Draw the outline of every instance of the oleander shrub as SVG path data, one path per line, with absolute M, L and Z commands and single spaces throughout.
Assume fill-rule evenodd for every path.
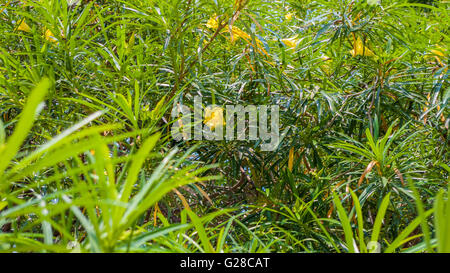
M 365 0 L 283 0 L 271 1 L 249 0 L 170 0 L 166 1 L 114 0 L 1 0 L 0 10 L 0 252 L 449 252 L 449 108 L 450 88 L 448 79 L 450 6 L 447 1 Z M 181 105 L 194 110 L 195 97 L 201 97 L 203 106 L 216 105 L 213 116 L 230 105 L 278 105 L 281 141 L 270 152 L 261 148 L 262 141 L 174 139 L 171 130 L 174 123 L 189 127 L 171 112 Z M 223 126 L 214 118 L 206 118 L 202 123 Z

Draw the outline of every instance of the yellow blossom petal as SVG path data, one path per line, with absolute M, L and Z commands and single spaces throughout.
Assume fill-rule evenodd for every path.
M 208 21 L 206 24 L 206 27 L 209 28 L 215 29 L 218 28 L 218 22 L 216 18 L 217 16 L 218 15 L 214 14 L 213 15 Z
M 291 21 L 294 15 L 293 13 L 289 13 L 285 15 L 285 18 L 287 21 Z
M 253 46 L 255 46 L 253 43 L 252 38 L 251 36 L 236 26 L 229 26 L 222 29 L 222 32 L 227 32 L 227 30 L 230 34 L 230 42 L 233 43 L 239 39 L 239 38 L 243 38 L 247 43 Z M 212 29 L 217 29 L 219 25 L 218 24 L 217 18 L 216 14 L 213 14 L 213 15 L 208 21 L 205 26 Z M 255 38 L 256 43 L 256 47 L 258 51 L 258 52 L 266 54 L 267 56 L 269 55 L 265 49 L 263 47 L 263 43 L 257 38 Z
M 289 38 L 283 39 L 281 40 L 286 46 L 291 48 L 295 48 L 299 42 L 299 40 L 296 34 L 296 36 Z
M 212 129 L 210 130 L 212 130 L 218 126 L 222 126 L 226 124 L 225 123 L 223 116 L 223 109 L 220 107 L 215 107 L 211 109 L 209 108 L 208 107 L 205 111 L 204 125 L 205 124 Z
M 17 30 L 27 32 L 31 32 L 31 29 L 25 21 L 25 19 L 23 19 L 17 29 Z
M 57 43 L 57 39 L 54 36 L 52 32 L 51 32 L 48 28 L 45 32 L 44 36 L 46 40 L 47 40 L 53 43 Z

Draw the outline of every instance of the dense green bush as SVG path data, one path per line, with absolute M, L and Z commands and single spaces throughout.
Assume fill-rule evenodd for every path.
M 166 1 L 39 0 L 27 1 L 1 0 L 0 14 L 0 251 L 47 252 L 314 252 L 450 252 L 450 202 L 448 198 L 449 164 L 449 109 L 450 87 L 448 81 L 449 1 L 347 1 L 172 0 Z M 180 103 L 192 108 L 195 96 L 202 96 L 203 104 L 279 105 L 282 140 L 274 151 L 262 151 L 259 141 L 175 141 L 171 136 L 171 109 Z

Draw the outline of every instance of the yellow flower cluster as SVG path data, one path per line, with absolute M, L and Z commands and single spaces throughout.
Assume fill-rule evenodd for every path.
M 43 37 L 48 41 L 53 43 L 57 43 L 58 41 L 53 34 L 50 29 L 45 29 L 44 32 Z M 17 28 L 17 31 L 30 32 L 32 31 L 30 27 L 26 22 L 23 18 Z
M 214 14 L 208 21 L 206 25 L 207 28 L 216 29 L 218 28 L 218 22 L 216 18 L 216 14 Z
M 222 30 L 223 32 L 227 31 L 230 32 L 230 42 L 233 43 L 239 39 L 240 38 L 244 39 L 248 44 L 253 44 L 251 36 L 239 28 L 235 26 L 230 26 L 232 27 L 226 27 Z M 208 21 L 205 26 L 208 28 L 212 29 L 216 29 L 220 26 L 217 20 L 217 16 L 218 15 L 214 14 L 213 15 Z M 262 42 L 257 38 L 255 38 L 257 49 L 259 51 L 267 55 L 269 55 L 268 54 L 264 48 L 263 49 Z

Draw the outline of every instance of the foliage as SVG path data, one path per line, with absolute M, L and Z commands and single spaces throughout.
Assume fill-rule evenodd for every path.
M 449 179 L 449 109 L 450 87 L 448 83 L 449 40 L 448 25 L 450 18 L 448 1 L 385 1 L 341 0 L 337 1 L 181 0 L 156 1 L 122 0 L 31 0 L 25 1 L 3 0 L 0 6 L 0 196 L 0 252 L 387 252 L 450 252 L 448 183 Z M 282 140 L 274 151 L 261 151 L 261 141 L 240 141 L 174 140 L 169 133 L 172 123 L 181 121 L 171 117 L 171 108 L 181 104 L 193 109 L 195 95 L 201 95 L 204 105 L 217 105 L 211 115 L 218 113 L 227 105 L 279 105 Z

